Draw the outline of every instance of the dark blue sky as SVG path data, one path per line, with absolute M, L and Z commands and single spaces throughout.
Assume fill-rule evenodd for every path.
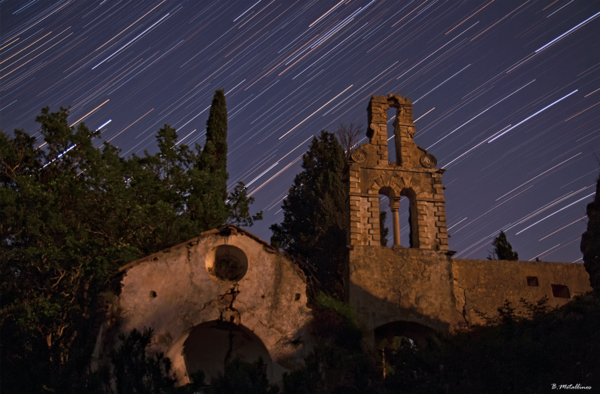
M 6 132 L 20 127 L 33 134 L 38 130 L 34 120 L 42 107 L 71 106 L 70 122 L 84 121 L 90 128 L 101 128 L 102 138 L 120 147 L 124 155 L 155 150 L 154 135 L 165 122 L 176 128 L 184 144 L 204 143 L 208 108 L 215 90 L 225 88 L 229 114 L 228 163 L 231 185 L 243 179 L 256 201 L 252 210 L 263 210 L 265 219 L 249 229 L 267 241 L 271 236 L 268 226 L 283 219 L 280 205 L 300 167 L 301 157 L 320 130 L 335 131 L 340 123 L 366 123 L 366 108 L 370 96 L 392 93 L 412 98 L 417 129 L 415 142 L 437 157 L 439 167 L 447 168 L 444 178 L 450 246 L 461 258 L 486 258 L 493 237 L 503 228 L 521 260 L 580 262 L 579 239 L 586 226 L 585 207 L 592 200 L 600 162 L 600 2 L 587 0 L 403 1 L 275 1 L 0 1 L 0 128 Z M 401 206 L 402 244 L 407 245 L 408 211 L 406 202 Z

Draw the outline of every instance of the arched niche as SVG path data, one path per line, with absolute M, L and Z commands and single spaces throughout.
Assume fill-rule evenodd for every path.
M 192 329 L 183 345 L 183 356 L 186 370 L 189 377 L 199 370 L 203 370 L 205 374 L 205 382 L 209 383 L 214 378 L 223 373 L 225 364 L 238 357 L 244 361 L 252 363 L 256 361 L 261 357 L 266 365 L 268 378 L 273 378 L 273 363 L 268 351 L 261 339 L 254 333 L 244 326 L 222 321 L 211 321 L 200 324 Z
M 417 194 L 411 187 L 405 187 L 399 190 L 399 189 L 395 184 L 392 186 L 384 186 L 379 189 L 378 194 L 388 197 L 390 210 L 392 218 L 392 244 L 394 245 L 401 246 L 401 227 L 399 218 L 401 214 L 399 211 L 401 197 L 405 197 L 408 201 L 409 217 L 409 244 L 405 247 L 420 248 L 419 233 L 419 229 L 417 203 Z

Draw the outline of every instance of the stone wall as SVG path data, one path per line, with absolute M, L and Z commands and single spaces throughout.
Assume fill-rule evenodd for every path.
M 354 309 L 361 325 L 372 335 L 374 329 L 387 323 L 398 321 L 414 322 L 441 332 L 448 332 L 461 318 L 456 309 L 452 273 L 452 261 L 447 253 L 429 250 L 397 247 L 369 246 L 354 246 L 349 255 L 349 280 L 347 284 L 348 301 Z
M 454 280 L 454 293 L 456 297 L 456 308 L 463 317 L 463 322 L 471 324 L 476 323 L 480 324 L 485 321 L 477 315 L 476 311 L 483 312 L 489 317 L 497 316 L 499 307 L 507 300 L 519 311 L 524 312 L 519 299 L 524 298 L 531 303 L 535 302 L 546 296 L 549 301 L 547 305 L 551 307 L 561 306 L 566 303 L 577 294 L 582 294 L 591 290 L 589 277 L 582 264 L 521 261 L 485 260 L 452 259 L 452 269 Z
M 524 298 L 532 304 L 546 295 L 549 307 L 560 306 L 568 302 L 573 296 L 591 291 L 589 277 L 582 264 L 517 261 L 452 259 L 449 253 L 412 248 L 372 246 L 354 246 L 349 255 L 349 274 L 347 288 L 348 300 L 356 312 L 361 325 L 371 336 L 376 328 L 392 322 L 413 322 L 440 332 L 450 332 L 469 324 L 480 324 L 485 322 L 476 312 L 483 312 L 490 318 L 498 315 L 498 309 L 507 299 L 520 312 L 524 312 L 520 299 Z

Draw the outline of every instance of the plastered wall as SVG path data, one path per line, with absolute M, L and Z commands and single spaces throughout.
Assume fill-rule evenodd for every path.
M 186 358 L 195 357 L 185 350 L 187 338 L 195 327 L 218 330 L 232 327 L 242 343 L 238 353 L 242 354 L 245 349 L 266 348 L 270 357 L 267 361 L 270 381 L 279 381 L 283 373 L 301 365 L 308 351 L 305 346 L 309 341 L 306 325 L 312 316 L 307 306 L 306 279 L 301 270 L 293 263 L 278 253 L 265 242 L 242 230 L 231 227 L 225 235 L 214 230 L 178 246 L 135 262 L 123 267 L 122 290 L 114 304 L 112 320 L 115 326 L 112 330 L 103 329 L 99 341 L 109 344 L 109 349 L 104 349 L 105 355 L 118 344 L 115 339 L 119 333 L 129 333 L 132 329 L 154 328 L 154 336 L 149 352 L 162 352 L 171 359 L 174 371 L 180 384 L 188 383 L 190 374 L 186 366 Z M 216 277 L 212 268 L 217 250 L 241 250 L 247 259 L 247 269 L 242 278 L 234 281 L 220 280 Z M 222 371 L 225 363 L 225 354 L 236 354 L 232 351 L 223 353 L 223 359 L 214 358 L 215 367 L 208 369 L 216 373 Z M 201 338 L 188 343 L 188 348 L 195 347 Z M 243 333 L 237 326 L 242 326 L 249 334 Z M 219 328 L 218 322 L 224 322 Z

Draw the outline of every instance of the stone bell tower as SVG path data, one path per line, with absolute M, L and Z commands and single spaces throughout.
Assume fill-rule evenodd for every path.
M 379 198 L 381 193 L 389 198 L 393 221 L 393 246 L 400 246 L 399 204 L 402 195 L 410 200 L 410 248 L 448 251 L 448 237 L 446 227 L 445 200 L 443 195 L 442 176 L 444 169 L 436 169 L 437 159 L 424 149 L 416 145 L 413 139 L 416 132 L 410 99 L 391 94 L 387 96 L 372 96 L 368 106 L 368 128 L 367 135 L 371 140 L 357 148 L 352 154 L 348 164 L 350 228 L 348 245 L 380 245 L 379 210 Z M 394 128 L 396 162 L 388 162 L 387 129 L 387 110 L 392 107 L 396 109 Z
M 478 321 L 477 310 L 494 315 L 498 306 L 508 299 L 517 304 L 521 296 L 534 300 L 546 295 L 556 306 L 570 298 L 569 287 L 585 293 L 589 287 L 589 277 L 581 265 L 536 262 L 472 260 L 451 258 L 454 252 L 449 250 L 442 176 L 444 169 L 436 169 L 436 158 L 414 143 L 415 129 L 410 99 L 396 95 L 372 96 L 368 106 L 368 135 L 370 141 L 358 147 L 347 162 L 345 174 L 349 189 L 349 221 L 347 265 L 345 269 L 345 297 L 356 313 L 360 326 L 366 330 L 365 344 L 374 350 L 385 348 L 393 336 L 409 337 L 418 343 L 426 343 L 426 338 L 434 332 L 449 332 Z M 388 196 L 393 217 L 393 247 L 385 247 L 380 244 L 379 209 L 380 195 Z M 399 204 L 401 196 L 409 199 L 410 245 L 400 245 Z M 387 110 L 392 107 L 396 109 L 394 124 L 395 162 L 388 162 Z

